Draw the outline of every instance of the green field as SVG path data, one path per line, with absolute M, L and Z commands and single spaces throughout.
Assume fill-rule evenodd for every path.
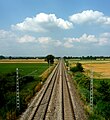
M 39 76 L 48 68 L 48 64 L 46 63 L 0 63 L 0 97 L 0 120 L 8 118 L 9 120 L 13 120 L 17 118 L 15 117 L 19 115 L 17 111 L 16 113 L 16 68 L 19 68 L 19 72 L 20 90 L 20 108 L 21 108 L 19 113 L 20 113 L 25 110 L 28 104 L 31 99 L 35 94 L 42 86 L 40 83 L 40 81 L 43 79 Z M 37 88 L 35 87 L 38 86 Z
M 0 63 L 0 74 L 12 72 L 16 72 L 16 68 L 19 68 L 20 75 L 21 74 L 25 75 L 31 73 L 33 71 L 38 70 L 36 71 L 36 75 L 38 75 L 42 74 L 42 72 L 43 72 L 48 68 L 48 64 L 44 63 Z

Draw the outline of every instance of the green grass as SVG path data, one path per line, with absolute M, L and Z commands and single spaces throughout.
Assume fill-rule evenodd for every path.
M 0 79 L 1 85 L 0 83 L 0 88 L 2 88 L 2 91 L 0 91 L 0 95 L 4 96 L 2 97 L 4 98 L 0 98 L 1 99 L 5 99 L 5 102 L 3 103 L 0 102 L 1 107 L 0 110 L 0 119 L 6 119 L 7 116 L 12 115 L 12 118 L 10 119 L 14 118 L 15 115 L 16 117 L 16 82 L 15 84 L 16 79 L 15 74 L 11 75 L 13 72 L 14 74 L 16 72 L 16 68 L 19 68 L 19 78 L 23 76 L 30 75 L 31 78 L 25 78 L 19 79 L 20 81 L 20 98 L 21 112 L 25 110 L 28 104 L 28 103 L 35 93 L 35 87 L 40 83 L 41 79 L 39 76 L 48 68 L 48 64 L 44 63 L 1 63 L 0 66 Z M 29 74 L 36 70 L 38 70 L 35 73 L 31 74 Z M 9 112 L 12 111 L 11 113 Z M 13 111 L 13 116 L 12 114 Z M 9 74 L 10 72 L 11 74 Z M 28 80 L 25 80 L 26 79 Z
M 110 78 L 106 79 L 94 79 L 93 81 L 94 91 L 93 89 L 94 95 L 94 110 L 92 114 L 91 114 L 89 106 L 90 98 L 90 78 L 86 76 L 82 73 L 74 73 L 74 79 L 73 79 L 75 82 L 80 94 L 81 98 L 83 101 L 86 107 L 87 114 L 88 112 L 89 114 L 89 120 L 104 120 L 110 118 L 110 115 L 108 111 L 110 111 L 110 101 L 109 103 L 110 97 L 109 91 L 110 89 Z M 103 85 L 107 85 L 102 87 L 101 84 L 101 83 L 103 83 Z M 106 83 L 108 84 L 104 84 L 103 82 L 103 80 Z
M 25 75 L 31 73 L 32 71 L 37 70 L 36 75 L 39 75 L 43 73 L 41 72 L 43 72 L 48 68 L 48 64 L 44 63 L 0 63 L 0 72 L 1 74 L 5 73 L 16 72 L 16 68 L 19 68 L 19 73 Z

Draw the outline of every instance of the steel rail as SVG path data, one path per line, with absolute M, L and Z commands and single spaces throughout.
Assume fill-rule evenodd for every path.
M 33 115 L 31 119 L 28 120 L 34 120 L 34 116 L 35 118 L 36 120 L 36 117 L 35 117 L 37 112 L 40 107 L 41 106 L 43 106 L 41 104 L 44 98 L 46 93 L 49 92 L 48 95 L 49 93 L 48 98 L 48 100 L 44 108 L 45 109 L 43 113 L 42 112 L 43 115 L 42 120 L 44 120 L 46 116 L 46 114 L 48 107 L 51 97 L 53 90 L 56 79 L 58 71 L 59 63 L 53 75 L 52 76 L 50 81 L 49 82 L 49 83 L 46 88 L 42 96 L 42 98 L 41 98 L 39 103 L 37 107 L 36 106 L 36 110 L 35 110 Z M 50 87 L 50 92 L 48 89 L 49 89 L 49 88 Z M 50 86 L 51 84 L 52 84 L 51 88 Z M 41 118 L 40 114 L 39 115 Z M 45 102 L 44 101 L 44 103 L 45 103 Z M 37 116 L 38 116 L 38 115 L 37 114 Z
M 70 81 L 67 81 L 67 73 L 65 65 L 63 63 L 63 74 L 65 79 L 64 79 L 66 83 L 68 93 L 70 102 L 70 106 L 71 106 L 72 113 L 74 120 L 76 120 L 74 109 L 74 106 L 72 102 L 72 98 L 71 100 L 72 97 L 70 93 L 70 89 L 68 83 Z

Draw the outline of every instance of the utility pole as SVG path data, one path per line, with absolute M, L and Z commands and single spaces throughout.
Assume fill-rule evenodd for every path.
M 92 113 L 93 110 L 93 70 L 91 70 L 91 74 L 90 87 L 90 109 Z
M 20 107 L 20 102 L 19 89 L 19 70 L 20 69 L 16 68 L 16 109 L 19 113 Z

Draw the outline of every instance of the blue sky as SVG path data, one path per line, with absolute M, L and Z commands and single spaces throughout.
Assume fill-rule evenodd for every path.
M 110 0 L 99 0 L 101 1 L 95 0 L 68 0 L 70 1 L 64 0 L 0 0 L 0 55 L 23 56 L 43 56 L 49 54 L 53 54 L 56 56 L 62 56 L 67 55 L 76 56 L 99 55 L 109 56 L 110 46 L 110 9 L 109 4 L 110 6 Z

